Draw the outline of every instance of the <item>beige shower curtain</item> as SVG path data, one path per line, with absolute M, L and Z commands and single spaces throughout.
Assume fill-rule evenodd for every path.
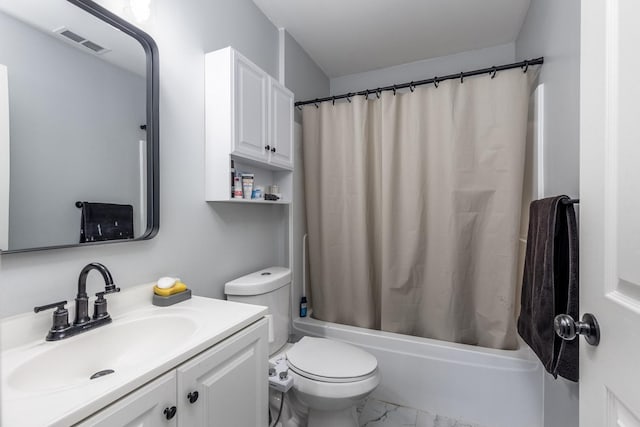
M 510 349 L 517 347 L 514 314 L 518 240 L 530 82 L 534 73 L 516 69 L 499 72 L 494 79 L 486 76 L 440 82 L 439 87 L 424 86 L 403 94 L 382 93 L 381 98 L 357 96 L 347 102 L 306 105 L 303 110 L 303 139 L 305 190 L 309 243 L 310 294 L 314 317 L 328 321 L 486 347 Z

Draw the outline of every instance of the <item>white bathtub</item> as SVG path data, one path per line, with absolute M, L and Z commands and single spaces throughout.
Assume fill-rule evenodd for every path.
M 488 427 L 541 427 L 543 423 L 543 369 L 530 348 L 521 342 L 520 349 L 512 351 L 490 349 L 398 334 L 365 329 L 326 322 L 307 317 L 293 320 L 294 333 L 313 336 L 330 338 L 354 344 L 370 352 L 377 358 L 382 378 L 380 386 L 373 392 L 372 397 L 383 401 L 478 423 Z

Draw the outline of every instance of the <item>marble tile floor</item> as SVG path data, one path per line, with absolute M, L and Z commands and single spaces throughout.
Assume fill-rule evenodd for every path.
M 485 427 L 485 426 L 426 412 L 411 408 L 404 407 L 381 401 L 372 398 L 368 398 L 357 407 L 360 427 L 403 427 L 407 426 L 412 427 Z

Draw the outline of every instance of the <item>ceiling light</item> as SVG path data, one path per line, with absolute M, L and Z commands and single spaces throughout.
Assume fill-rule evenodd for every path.
M 133 15 L 137 22 L 141 23 L 146 21 L 149 19 L 151 12 L 151 0 L 130 0 L 130 8 Z

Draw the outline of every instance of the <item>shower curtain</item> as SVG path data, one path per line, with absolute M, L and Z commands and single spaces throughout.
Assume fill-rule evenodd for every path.
M 514 311 L 517 282 L 517 249 L 524 168 L 529 92 L 535 73 L 514 69 L 487 76 L 445 81 L 402 93 L 383 92 L 379 97 L 355 96 L 350 102 L 311 104 L 303 108 L 303 145 L 306 209 L 308 226 L 310 291 L 314 317 L 322 320 L 442 340 L 503 349 L 517 348 Z

